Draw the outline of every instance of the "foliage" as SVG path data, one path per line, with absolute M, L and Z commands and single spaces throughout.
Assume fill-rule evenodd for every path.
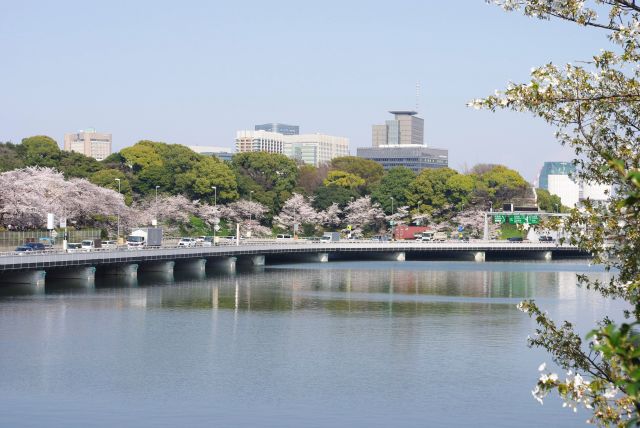
M 21 168 L 24 166 L 24 163 L 20 157 L 17 150 L 17 146 L 9 142 L 5 143 L 0 143 L 0 172 L 8 171 Z
M 393 198 L 393 204 L 395 208 L 408 205 L 407 191 L 412 182 L 416 178 L 416 174 L 410 169 L 405 167 L 396 167 L 389 170 L 382 178 L 378 186 L 375 187 L 371 195 L 372 200 L 380 205 L 386 213 L 391 213 L 391 198 Z
M 125 203 L 130 206 L 133 201 L 132 188 L 125 174 L 118 170 L 112 169 L 106 169 L 94 173 L 89 179 L 93 184 L 119 192 L 125 196 Z M 120 185 L 118 185 L 118 181 L 116 179 L 120 179 Z
M 477 184 L 475 190 L 476 197 L 492 201 L 494 204 L 498 205 L 504 202 L 509 202 L 515 198 L 525 198 L 529 193 L 530 186 L 522 176 L 516 171 L 510 169 L 502 165 L 492 165 L 489 169 L 485 164 L 484 168 L 479 168 L 482 172 L 476 175 L 477 179 Z
M 354 156 L 345 156 L 332 159 L 330 165 L 330 169 L 342 171 L 355 175 L 363 179 L 365 182 L 364 186 L 369 192 L 380 181 L 384 174 L 384 170 L 381 164 L 374 161 Z
M 18 148 L 18 151 L 26 166 L 57 167 L 60 157 L 61 152 L 56 141 L 49 137 L 40 135 L 26 138 L 23 139 L 21 144 Z
M 326 186 L 332 186 L 341 187 L 354 190 L 365 185 L 365 180 L 357 175 L 353 174 L 343 171 L 338 170 L 334 170 L 329 172 L 327 178 L 322 182 Z
M 284 155 L 261 152 L 250 152 L 233 155 L 232 165 L 237 177 L 238 192 L 246 198 L 253 191 L 252 198 L 268 207 L 272 214 L 278 213 L 283 204 L 291 195 L 296 185 L 298 171 L 296 163 Z
M 296 185 L 298 189 L 307 195 L 312 195 L 322 184 L 328 173 L 328 169 L 325 165 L 318 168 L 314 166 L 305 164 L 300 166 L 298 169 L 298 177 Z
M 349 203 L 344 211 L 346 224 L 351 227 L 353 233 L 357 236 L 364 234 L 367 230 L 379 230 L 385 220 L 385 216 L 383 211 L 377 203 L 372 203 L 370 196 L 365 196 Z
M 328 186 L 323 186 L 318 188 L 315 193 L 313 203 L 314 208 L 321 210 L 325 210 L 335 203 L 340 207 L 345 207 L 350 201 L 359 197 L 358 193 L 354 190 L 332 185 Z
M 613 47 L 599 52 L 591 61 L 559 66 L 551 63 L 531 70 L 531 82 L 520 84 L 510 83 L 506 90 L 470 103 L 474 108 L 505 109 L 531 112 L 559 129 L 556 134 L 559 141 L 572 147 L 576 153 L 577 177 L 587 182 L 613 185 L 617 189 L 608 204 L 593 204 L 588 200 L 581 209 L 573 210 L 564 227 L 569 233 L 569 241 L 594 255 L 593 262 L 602 264 L 611 272 L 608 281 L 592 280 L 583 275 L 578 275 L 578 282 L 607 296 L 626 300 L 632 308 L 624 314 L 629 320 L 618 325 L 606 317 L 590 334 L 585 343 L 574 331 L 571 323 L 556 324 L 530 300 L 518 306 L 535 319 L 538 325 L 537 335 L 529 340 L 529 345 L 546 349 L 561 368 L 569 371 L 563 381 L 556 373 L 542 373 L 533 392 L 535 398 L 541 401 L 549 391 L 556 390 L 569 407 L 583 406 L 592 412 L 591 422 L 603 426 L 625 426 L 637 424 L 640 405 L 640 382 L 638 320 L 640 316 L 640 168 L 639 132 L 640 98 L 637 91 L 640 84 L 640 6 L 634 2 L 622 0 L 604 0 L 553 2 L 539 0 L 495 1 L 509 11 L 521 9 L 527 15 L 543 19 L 558 18 L 584 26 L 606 30 Z
M 451 204 L 448 200 L 447 193 L 448 192 L 447 181 L 452 177 L 458 174 L 455 170 L 448 168 L 439 168 L 435 169 L 426 169 L 420 172 L 414 181 L 410 184 L 408 198 L 409 205 L 417 212 L 438 213 L 449 208 Z
M 561 200 L 559 196 L 550 194 L 548 190 L 544 189 L 536 189 L 537 199 L 538 205 L 541 210 L 547 212 L 566 212 L 568 209 L 562 205 Z
M 294 193 L 291 198 L 286 201 L 281 211 L 273 220 L 275 225 L 294 231 L 294 224 L 302 225 L 305 224 L 315 224 L 320 220 L 320 216 L 303 195 L 296 193 Z

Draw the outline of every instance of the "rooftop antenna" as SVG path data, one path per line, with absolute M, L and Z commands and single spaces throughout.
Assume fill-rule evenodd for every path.
M 420 84 L 417 80 L 416 85 L 416 102 L 415 109 L 417 113 L 419 110 L 420 89 Z

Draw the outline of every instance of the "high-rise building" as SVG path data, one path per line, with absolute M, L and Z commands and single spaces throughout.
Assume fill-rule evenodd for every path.
M 557 162 L 544 162 L 543 166 L 540 171 L 538 179 L 538 188 L 549 190 L 548 175 L 572 175 L 575 171 L 575 166 L 570 162 Z
M 266 123 L 268 124 L 255 125 L 255 130 L 257 131 L 261 130 L 270 132 L 274 132 L 286 135 L 299 135 L 299 126 L 295 125 L 290 125 L 279 123 Z
M 612 192 L 612 186 L 603 184 L 592 183 L 581 181 L 572 175 L 576 172 L 575 166 L 569 162 L 545 162 L 540 172 L 538 180 L 538 187 L 547 190 L 552 194 L 560 197 L 562 205 L 572 208 L 579 204 L 581 200 L 588 199 L 595 202 L 601 202 L 606 203 L 610 197 Z
M 111 154 L 112 138 L 112 134 L 102 133 L 95 132 L 95 129 L 89 129 L 85 130 L 81 130 L 76 133 L 69 133 L 64 135 L 64 151 L 72 151 L 84 154 L 86 156 L 92 157 L 99 161 L 103 160 Z
M 285 141 L 283 153 L 289 157 L 317 167 L 321 165 L 329 163 L 333 158 L 345 156 L 349 156 L 349 139 L 344 137 L 340 137 L 321 134 L 305 134 L 301 135 L 295 135 L 287 136 Z
M 418 145 L 410 144 L 408 145 L 387 145 L 376 147 L 365 147 L 357 148 L 357 156 L 375 161 L 381 164 L 385 170 L 401 166 L 408 168 L 417 173 L 426 168 L 439 168 L 448 166 L 448 149 L 431 148 L 424 145 Z
M 394 120 L 387 120 L 384 125 L 372 125 L 372 146 L 375 147 L 390 145 L 424 145 L 424 120 L 416 116 L 417 111 L 390 111 L 394 116 Z
M 264 131 L 265 130 L 252 131 L 247 130 L 243 131 L 237 131 L 235 142 L 236 153 L 249 152 L 254 152 L 283 153 L 285 135 L 280 133 Z
M 236 152 L 256 152 L 260 151 L 272 153 L 280 153 L 308 164 L 318 166 L 328 162 L 335 157 L 345 156 L 349 154 L 348 148 L 349 142 L 348 138 L 320 134 L 286 135 L 279 133 L 260 130 L 256 131 L 237 131 L 235 142 Z

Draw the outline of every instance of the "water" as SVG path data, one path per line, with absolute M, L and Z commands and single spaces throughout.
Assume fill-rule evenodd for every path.
M 605 274 L 585 263 L 344 262 L 324 264 L 283 265 L 233 274 L 210 275 L 204 278 L 141 276 L 138 283 L 120 284 L 98 281 L 95 288 L 74 282 L 49 283 L 45 289 L 3 289 L 0 303 L 0 426 L 13 427 L 172 427 L 176 426 L 291 427 L 362 427 L 489 426 L 496 427 L 583 426 L 588 414 L 583 409 L 575 415 L 553 399 L 540 406 L 530 395 L 541 362 L 550 360 L 544 352 L 526 348 L 526 338 L 535 325 L 514 306 L 523 298 L 533 297 L 555 317 L 573 320 L 584 333 L 605 313 L 618 313 L 622 305 L 575 286 L 575 273 L 589 271 L 600 278 Z

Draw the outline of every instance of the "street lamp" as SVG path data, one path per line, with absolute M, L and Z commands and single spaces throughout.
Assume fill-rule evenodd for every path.
M 491 201 L 489 201 L 490 205 L 490 212 L 493 212 L 493 202 Z
M 215 186 L 211 186 L 211 187 L 214 191 L 214 206 L 217 206 L 217 187 Z
M 391 224 L 391 234 L 392 234 L 391 238 L 393 241 L 394 237 L 394 223 L 395 223 L 393 219 L 394 211 L 394 198 L 392 197 L 390 197 L 391 203 L 391 219 L 392 217 Z
M 559 213 L 559 208 L 558 204 L 554 204 L 556 214 L 557 213 Z
M 116 239 L 117 245 L 119 244 L 120 234 L 120 209 L 118 206 L 117 221 L 117 241 Z M 116 180 L 118 184 L 118 193 L 121 194 L 121 179 L 117 178 L 115 178 L 115 182 Z

